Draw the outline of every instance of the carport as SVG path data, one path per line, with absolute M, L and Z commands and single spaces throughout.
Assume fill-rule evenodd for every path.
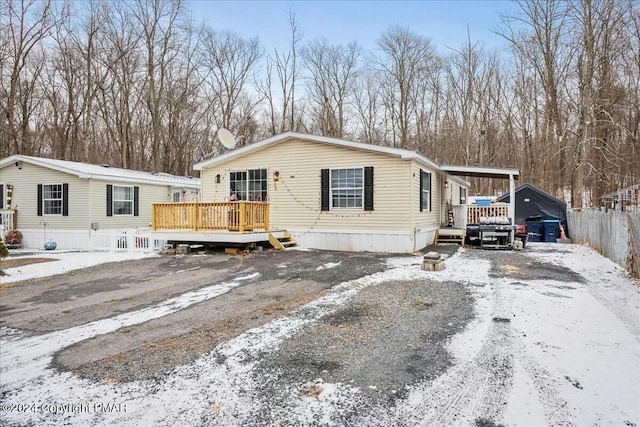
M 468 166 L 441 165 L 441 169 L 451 175 L 458 176 L 499 179 L 509 179 L 509 195 L 513 195 L 515 192 L 515 180 L 519 178 L 520 169 Z M 509 216 L 515 225 L 515 203 L 509 201 Z M 513 196 L 508 200 L 516 200 Z

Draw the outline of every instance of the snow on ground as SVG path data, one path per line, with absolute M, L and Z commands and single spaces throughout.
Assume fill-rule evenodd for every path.
M 427 279 L 473 285 L 476 300 L 476 319 L 447 345 L 457 362 L 437 379 L 408 386 L 407 398 L 397 400 L 395 405 L 370 408 L 355 421 L 357 425 L 473 425 L 480 415 L 505 425 L 640 425 L 640 352 L 638 326 L 640 291 L 617 266 L 589 249 L 575 245 L 537 245 L 525 253 L 534 258 L 568 267 L 584 276 L 584 283 L 490 277 L 490 262 L 466 257 L 464 251 L 447 260 L 447 268 L 441 272 L 425 272 L 420 269 L 421 258 L 407 257 L 391 260 L 388 270 L 335 286 L 328 294 L 288 314 L 221 344 L 215 351 L 157 381 L 140 381 L 127 384 L 96 383 L 81 379 L 70 373 L 60 373 L 48 367 L 54 351 L 64 345 L 118 329 L 124 325 L 180 310 L 204 297 L 190 293 L 150 308 L 48 334 L 51 344 L 41 347 L 36 336 L 21 336 L 8 329 L 0 331 L 2 360 L 17 361 L 2 367 L 2 388 L 10 393 L 6 403 L 126 403 L 126 412 L 103 413 L 92 406 L 63 414 L 66 409 L 2 414 L 8 421 L 44 425 L 76 424 L 89 425 L 119 425 L 139 423 L 148 425 L 243 425 L 252 412 L 274 410 L 259 407 L 258 390 L 252 370 L 264 354 L 276 350 L 282 341 L 347 303 L 364 288 L 388 281 Z M 340 411 L 341 405 L 359 395 L 359 390 L 347 384 L 326 384 L 319 381 L 325 391 L 316 398 L 293 396 L 293 411 L 282 424 L 308 423 L 312 418 L 330 424 L 331 414 Z M 232 283 L 213 285 L 205 293 L 208 298 L 248 277 L 238 277 Z M 502 367 L 512 374 L 502 378 Z M 492 319 L 511 319 L 507 324 Z
M 28 255 L 21 256 L 19 252 L 15 253 L 19 256 L 11 256 L 6 259 L 48 258 L 56 261 L 37 263 L 14 268 L 9 268 L 5 269 L 6 276 L 0 276 L 0 285 L 25 280 L 50 276 L 97 265 L 105 263 L 140 259 L 149 257 L 159 256 L 154 253 L 116 253 L 94 252 L 68 252 L 56 251 L 36 252 L 30 251 Z
M 329 262 L 317 267 L 316 270 L 317 271 L 318 271 L 326 269 L 330 269 L 338 267 L 341 263 L 342 262 L 332 263 L 334 262 Z

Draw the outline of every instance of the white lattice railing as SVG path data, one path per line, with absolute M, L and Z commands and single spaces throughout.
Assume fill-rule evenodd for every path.
M 2 225 L 5 231 L 11 230 L 15 228 L 16 216 L 16 211 L 12 209 L 0 209 L 0 225 Z
M 165 246 L 167 241 L 155 239 L 148 230 L 129 229 L 127 230 L 95 230 L 91 232 L 91 250 L 101 252 L 152 252 L 162 250 Z

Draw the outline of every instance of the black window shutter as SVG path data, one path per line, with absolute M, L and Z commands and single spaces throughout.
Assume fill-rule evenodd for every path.
M 106 216 L 113 216 L 113 202 L 112 204 L 113 198 L 112 199 L 113 194 L 113 190 L 112 192 L 113 186 L 111 185 L 106 185 Z
M 364 167 L 364 211 L 373 211 L 373 184 L 374 186 L 373 179 L 374 179 L 373 172 L 374 167 Z
M 64 216 L 68 216 L 68 209 L 69 205 L 68 201 L 69 193 L 69 187 L 68 183 L 63 183 L 62 186 L 62 198 L 63 196 L 62 204 L 63 202 L 62 211 L 62 215 Z
M 43 185 L 38 183 L 37 188 L 37 216 L 42 216 L 43 214 L 42 210 L 43 208 Z
M 1 185 L 0 183 L 0 209 L 3 209 L 4 207 L 5 196 L 4 189 L 4 185 Z
M 133 212 L 134 216 L 139 216 L 139 188 L 138 186 L 134 186 L 134 203 Z
M 329 211 L 329 169 L 322 169 L 321 172 L 321 211 Z
M 432 211 L 432 192 L 433 194 L 432 187 L 432 175 L 430 172 L 428 175 L 429 197 L 429 211 Z
M 419 199 L 418 197 L 419 203 L 419 209 L 421 213 L 423 210 L 423 189 L 424 191 L 423 184 L 423 179 L 425 172 L 422 170 L 420 170 L 419 183 Z

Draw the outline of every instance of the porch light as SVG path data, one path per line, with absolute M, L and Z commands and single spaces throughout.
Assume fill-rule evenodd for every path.
M 445 181 L 444 187 L 447 189 L 448 187 L 449 189 L 449 185 L 448 181 Z

